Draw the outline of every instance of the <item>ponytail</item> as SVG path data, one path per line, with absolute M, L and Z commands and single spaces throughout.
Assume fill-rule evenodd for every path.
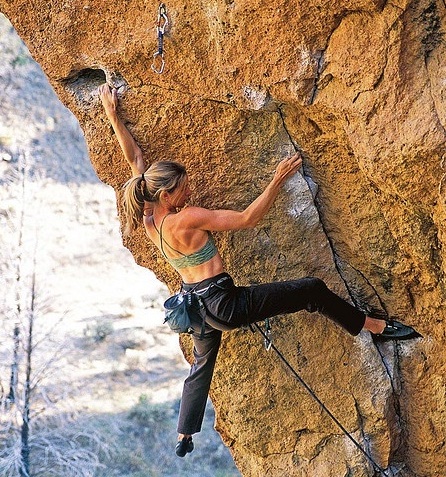
M 143 220 L 145 204 L 147 202 L 154 204 L 158 202 L 162 191 L 172 192 L 183 183 L 186 177 L 186 170 L 184 166 L 178 163 L 171 161 L 160 161 L 152 164 L 142 175 L 131 178 L 123 187 L 124 193 L 122 202 L 126 218 L 124 235 L 130 235 Z

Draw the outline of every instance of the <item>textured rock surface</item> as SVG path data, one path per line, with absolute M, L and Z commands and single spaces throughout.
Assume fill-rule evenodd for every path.
M 42 0 L 0 0 L 0 10 L 9 17 L 65 104 L 76 114 L 87 138 L 91 159 L 101 179 L 119 189 L 129 173 L 97 100 L 96 87 L 106 79 L 120 89 L 123 116 L 146 153 L 147 161 L 173 157 L 188 165 L 197 203 L 212 207 L 243 207 L 267 184 L 277 161 L 299 146 L 306 154 L 305 175 L 293 178 L 267 218 L 256 230 L 216 236 L 228 269 L 240 284 L 316 274 L 364 309 L 380 309 L 415 326 L 426 338 L 418 342 L 375 346 L 366 333 L 353 340 L 323 318 L 303 313 L 275 320 L 274 331 L 278 347 L 352 434 L 370 451 L 379 464 L 402 476 L 443 476 L 446 462 L 444 278 L 445 196 L 443 153 L 445 142 L 445 3 L 440 1 L 320 1 L 212 0 L 192 3 L 173 0 L 167 3 L 171 25 L 165 40 L 166 70 L 161 76 L 151 71 L 152 54 L 156 49 L 155 24 L 158 6 L 154 1 Z M 285 370 L 275 356 L 262 350 L 260 336 L 240 331 L 225 335 L 212 391 L 218 428 L 244 476 L 372 476 L 371 466 Z M 173 288 L 179 280 L 139 231 L 126 243 L 138 262 L 151 268 Z M 319 185 L 314 202 L 307 184 Z M 186 355 L 190 355 L 190 342 L 182 342 Z

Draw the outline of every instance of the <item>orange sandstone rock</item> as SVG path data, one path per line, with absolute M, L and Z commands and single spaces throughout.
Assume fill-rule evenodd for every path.
M 152 55 L 157 49 L 155 28 L 158 6 L 154 1 L 42 0 L 0 0 L 0 10 L 8 16 L 64 103 L 77 116 L 87 139 L 91 159 L 101 179 L 118 190 L 130 174 L 97 98 L 97 86 L 106 81 L 120 89 L 120 112 L 145 152 L 147 162 L 169 158 L 183 162 L 189 169 L 197 203 L 210 207 L 244 207 L 264 188 L 278 160 L 299 147 L 306 153 L 304 174 L 290 181 L 271 213 L 255 230 L 216 235 L 229 271 L 240 284 L 312 275 L 322 277 L 331 287 L 365 309 L 381 310 L 417 328 L 426 338 L 411 343 L 374 345 L 366 332 L 354 340 L 321 317 L 302 313 L 273 321 L 276 344 L 349 431 L 364 445 L 382 467 L 392 466 L 402 476 L 437 477 L 444 474 L 445 457 L 445 291 L 444 280 L 445 206 L 444 163 L 446 108 L 445 4 L 434 0 L 385 2 L 380 1 L 210 0 L 196 3 L 173 0 L 167 3 L 170 25 L 164 40 L 166 65 L 161 76 L 151 71 Z M 244 476 L 363 477 L 373 474 L 370 465 L 271 354 L 263 351 L 261 336 L 238 331 L 225 334 L 211 394 L 217 413 L 217 427 Z M 149 267 L 174 289 L 178 284 L 177 277 L 140 231 L 125 242 L 139 264 Z M 185 353 L 190 359 L 190 341 L 181 341 Z

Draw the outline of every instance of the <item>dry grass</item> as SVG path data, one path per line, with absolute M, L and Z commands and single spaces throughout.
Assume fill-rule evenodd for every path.
M 162 303 L 167 296 L 167 289 L 147 270 L 136 265 L 131 256 L 121 245 L 112 190 L 101 184 L 77 185 L 75 193 L 66 185 L 44 181 L 37 184 L 28 183 L 27 189 L 37 195 L 31 202 L 39 204 L 38 213 L 26 207 L 26 246 L 33 248 L 33 236 L 38 237 L 37 261 L 39 272 L 39 289 L 50 306 L 38 320 L 36 331 L 41 337 L 51 333 L 51 341 L 43 341 L 36 350 L 36 362 L 45 363 L 57 348 L 62 350 L 38 386 L 55 406 L 46 407 L 33 429 L 34 433 L 63 432 L 65 426 L 92 429 L 99 435 L 107 451 L 102 453 L 100 461 L 106 467 L 96 469 L 96 477 L 181 476 L 239 476 L 228 452 L 213 429 L 213 411 L 209 405 L 204 432 L 195 437 L 196 451 L 184 459 L 177 458 L 173 451 L 176 439 L 176 418 L 183 380 L 188 373 L 188 365 L 179 351 L 178 338 L 163 323 Z M 11 359 L 11 322 L 5 322 L 1 353 L 2 358 L 1 375 L 2 384 L 8 382 Z M 13 210 L 13 193 L 10 186 L 4 184 L 1 190 L 2 204 L 9 202 L 8 209 Z M 14 249 L 14 228 L 2 227 L 2 241 Z M 64 419 L 54 420 L 54 414 L 64 414 L 72 416 L 68 423 Z M 63 207 L 58 200 L 64 196 Z M 7 273 L 7 263 L 1 267 Z
M 228 451 L 213 428 L 213 410 L 209 405 L 203 431 L 195 437 L 196 450 L 184 459 L 177 458 L 173 451 L 176 440 L 176 418 L 183 380 L 188 373 L 188 366 L 179 350 L 178 339 L 164 324 L 161 304 L 167 295 L 167 289 L 157 281 L 151 272 L 136 265 L 131 255 L 121 244 L 113 191 L 98 181 L 89 163 L 85 146 L 77 122 L 58 101 L 41 72 L 4 18 L 0 14 L 0 57 L 4 66 L 0 82 L 5 95 L 0 116 L 0 272 L 3 292 L 0 298 L 0 381 L 4 398 L 9 385 L 12 354 L 12 330 L 17 317 L 14 276 L 18 249 L 18 223 L 23 205 L 25 223 L 23 273 L 24 277 L 37 240 L 36 257 L 39 299 L 45 304 L 36 320 L 36 339 L 42 339 L 34 351 L 34 371 L 44 368 L 34 398 L 35 413 L 31 419 L 32 433 L 54 446 L 68 445 L 81 450 L 93 449 L 100 465 L 92 463 L 89 475 L 96 477 L 200 476 L 231 477 L 239 475 Z M 31 447 L 34 476 L 63 477 L 80 474 L 58 471 L 57 465 L 48 460 L 46 469 L 38 470 L 42 455 Z M 17 434 L 7 421 L 14 417 L 3 408 L 0 435 L 3 445 Z M 11 179 L 11 172 L 19 170 L 22 157 L 27 157 L 28 167 L 25 196 L 21 197 L 19 176 Z M 7 472 L 0 467 L 0 476 Z

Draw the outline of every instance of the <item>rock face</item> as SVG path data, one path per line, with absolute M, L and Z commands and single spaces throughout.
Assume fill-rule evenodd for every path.
M 445 3 L 433 0 L 355 0 L 346 1 L 246 0 L 170 1 L 166 4 L 170 23 L 164 41 L 166 65 L 162 75 L 151 71 L 152 55 L 157 48 L 155 27 L 159 5 L 154 1 L 43 0 L 0 0 L 0 10 L 7 15 L 45 72 L 59 96 L 78 118 L 88 142 L 91 160 L 101 179 L 118 190 L 130 174 L 98 101 L 96 88 L 106 80 L 120 89 L 121 113 L 146 154 L 147 162 L 173 157 L 188 166 L 196 204 L 212 207 L 244 207 L 264 188 L 278 160 L 299 148 L 306 154 L 304 173 L 290 181 L 268 217 L 253 231 L 217 234 L 216 238 L 229 271 L 239 284 L 315 275 L 366 311 L 379 310 L 415 326 L 425 338 L 409 343 L 375 345 L 366 332 L 353 339 L 322 317 L 304 313 L 279 318 L 272 323 L 276 345 L 338 419 L 390 475 L 426 477 L 444 476 L 446 431 L 444 287 L 445 199 L 444 160 L 446 110 Z M 286 370 L 274 354 L 263 349 L 261 335 L 240 331 L 225 334 L 211 394 L 217 413 L 217 427 L 244 476 L 363 477 L 374 474 L 372 466 Z M 125 243 L 140 264 L 147 266 L 174 289 L 179 279 L 139 230 Z M 186 355 L 190 357 L 190 341 L 181 341 Z

